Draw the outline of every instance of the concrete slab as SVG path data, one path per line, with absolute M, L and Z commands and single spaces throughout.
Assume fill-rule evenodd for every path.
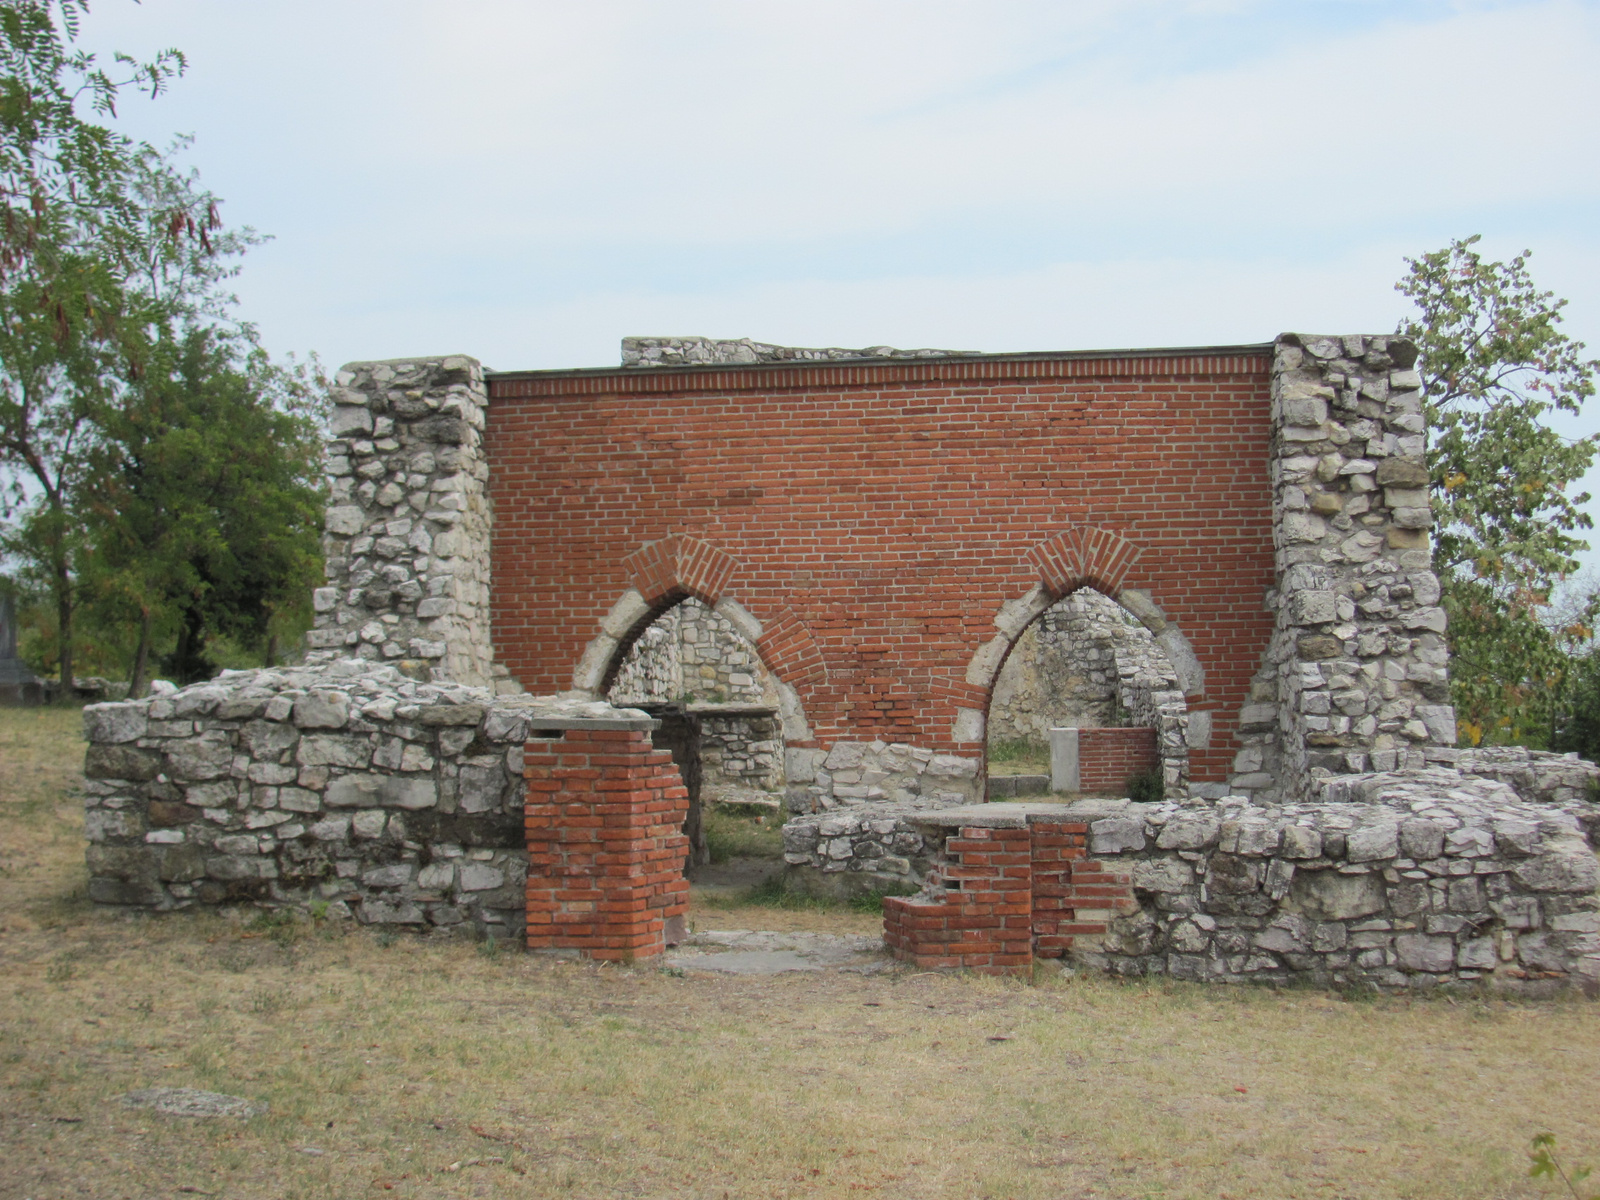
M 881 937 L 874 935 L 835 935 L 812 933 L 784 933 L 757 931 L 706 931 L 693 934 L 683 945 L 663 956 L 663 967 L 741 975 L 765 975 L 801 971 L 840 970 L 867 973 L 887 969 L 892 965 L 885 953 Z

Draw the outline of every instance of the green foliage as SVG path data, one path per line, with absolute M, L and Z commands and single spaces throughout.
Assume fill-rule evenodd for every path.
M 1125 786 L 1127 797 L 1134 802 L 1143 803 L 1159 803 L 1164 797 L 1164 774 L 1162 768 L 1157 766 L 1130 777 Z
M 85 119 L 76 106 L 86 99 L 93 114 L 113 115 L 118 88 L 130 84 L 156 95 L 185 64 L 176 50 L 143 65 L 118 55 L 126 77 L 116 81 L 72 48 L 83 0 L 7 0 L 0 13 L 0 207 L 0 359 L 0 517 L 12 518 L 0 535 L 22 591 L 44 603 L 26 642 L 68 682 L 81 652 L 106 674 L 131 673 L 136 692 L 164 648 L 166 670 L 186 683 L 295 638 L 309 623 L 309 590 L 320 577 L 320 372 L 274 365 L 256 343 L 253 327 L 230 319 L 234 298 L 225 290 L 245 249 L 262 241 L 252 230 L 223 228 L 216 199 L 175 163 L 185 139 L 164 154 Z M 47 629 L 55 645 L 47 652 L 38 642 Z
M 1600 361 L 1582 358 L 1584 346 L 1558 329 L 1566 302 L 1536 289 L 1526 268 L 1528 252 L 1506 263 L 1486 262 L 1472 248 L 1480 239 L 1475 236 L 1408 262 L 1412 270 L 1396 287 L 1416 303 L 1421 315 L 1402 324 L 1400 332 L 1417 343 L 1425 389 L 1425 411 L 1431 432 L 1429 463 L 1437 528 L 1434 540 L 1436 568 L 1445 572 L 1468 571 L 1474 577 L 1493 583 L 1547 592 L 1551 581 L 1578 569 L 1573 554 L 1589 545 L 1571 531 L 1592 526 L 1582 507 L 1588 494 L 1567 495 L 1567 490 L 1592 464 L 1600 434 L 1569 441 L 1543 423 L 1546 414 L 1557 409 L 1577 414 L 1593 392 Z
M 1556 711 L 1550 749 L 1560 752 L 1577 752 L 1582 758 L 1600 762 L 1600 650 L 1591 647 L 1585 655 L 1572 659 L 1564 681 L 1565 687 Z
M 1589 598 L 1580 617 L 1554 625 L 1547 605 L 1533 602 L 1526 594 L 1505 595 L 1485 580 L 1457 576 L 1446 586 L 1441 600 L 1448 614 L 1451 649 L 1452 698 L 1463 739 L 1471 744 L 1515 744 L 1554 748 L 1557 740 L 1571 741 L 1570 707 L 1574 672 L 1582 670 L 1583 659 L 1576 657 L 1590 635 L 1594 597 Z
M 1434 566 L 1444 590 L 1452 655 L 1452 693 L 1464 742 L 1517 741 L 1542 746 L 1551 736 L 1574 644 L 1587 639 L 1595 607 L 1573 622 L 1553 624 L 1547 611 L 1553 586 L 1578 568 L 1574 554 L 1589 546 L 1577 532 L 1591 527 L 1584 493 L 1568 494 L 1594 460 L 1600 434 L 1569 441 L 1544 422 L 1556 410 L 1577 414 L 1594 391 L 1599 361 L 1583 358 L 1584 346 L 1559 330 L 1565 301 L 1533 286 L 1525 253 L 1505 263 L 1485 261 L 1475 250 L 1476 235 L 1415 259 L 1397 289 L 1415 301 L 1420 313 L 1398 329 L 1418 345 L 1430 442 L 1428 461 L 1434 522 Z
M 1043 759 L 1048 762 L 1049 750 L 1047 745 L 1034 739 L 1020 738 L 1016 739 L 998 739 L 990 743 L 987 750 L 988 760 L 991 764 L 1030 763 Z
M 1600 1192 L 1579 1191 L 1579 1185 L 1586 1181 L 1592 1173 L 1592 1168 L 1585 1166 L 1573 1168 L 1570 1172 L 1562 1166 L 1555 1154 L 1556 1139 L 1553 1134 L 1543 1133 L 1531 1139 L 1529 1155 L 1532 1165 L 1529 1172 L 1531 1178 L 1560 1179 L 1568 1192 L 1576 1200 L 1600 1200 Z

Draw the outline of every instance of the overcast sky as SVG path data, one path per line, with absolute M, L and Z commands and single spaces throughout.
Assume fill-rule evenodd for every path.
M 237 290 L 274 353 L 315 351 L 328 363 L 462 351 L 497 369 L 610 365 L 624 334 L 700 334 L 806 345 L 937 347 L 998 351 L 1265 342 L 1281 331 L 1386 332 L 1403 316 L 1403 259 L 1476 232 L 1493 258 L 1531 249 L 1536 281 L 1571 300 L 1567 330 L 1600 349 L 1600 4 L 1554 0 L 488 0 L 94 0 L 84 44 L 144 56 L 171 45 L 189 55 L 190 72 L 159 100 L 125 99 L 120 127 L 152 142 L 193 133 L 191 161 L 225 202 L 224 217 L 275 237 L 250 256 Z M 1600 404 L 1570 431 L 1600 428 Z

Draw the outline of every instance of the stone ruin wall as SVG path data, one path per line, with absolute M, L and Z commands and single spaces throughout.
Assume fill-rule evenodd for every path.
M 1600 993 L 1600 868 L 1584 830 L 1597 819 L 1591 802 L 1531 803 L 1503 783 L 1435 769 L 1406 774 L 1374 773 L 1326 778 L 1313 802 L 1265 807 L 1236 797 L 1205 806 L 1092 801 L 931 813 L 919 823 L 932 859 L 929 884 L 918 898 L 886 901 L 886 938 L 896 956 L 921 967 L 958 967 L 994 973 L 1026 973 L 1035 954 L 1125 976 L 1161 975 L 1196 981 L 1424 989 L 1481 987 L 1538 997 L 1571 987 Z M 1600 775 L 1600 768 L 1554 755 L 1534 755 L 1522 768 L 1580 783 Z
M 306 639 L 309 649 L 331 656 L 410 665 L 409 672 L 475 686 L 489 686 L 496 677 L 489 626 L 489 540 L 488 467 L 482 447 L 487 399 L 482 368 L 475 360 L 459 357 L 350 364 L 336 375 L 326 459 L 330 493 L 324 540 L 328 585 L 314 592 L 315 626 Z
M 1446 619 L 1431 562 L 1426 432 L 1415 347 L 1398 338 L 1284 336 L 1276 342 L 1271 385 L 1274 438 L 1269 471 L 1273 488 L 1277 583 L 1274 595 L 1275 632 L 1240 722 L 1242 747 L 1236 757 L 1229 791 L 1261 800 L 1309 796 L 1321 776 L 1448 766 L 1455 762 L 1456 724 L 1449 697 Z
M 1574 795 L 1600 772 L 1575 760 L 1503 751 L 1456 751 L 1438 585 L 1430 570 L 1424 439 L 1413 348 L 1397 339 L 1288 337 L 1277 342 L 1272 377 L 1272 478 L 1278 585 L 1269 599 L 1276 630 L 1244 711 L 1233 779 L 1159 807 L 1095 815 L 1096 860 L 1126 883 L 1127 903 L 1073 951 L 1089 964 L 1214 978 L 1345 977 L 1383 984 L 1592 976 L 1595 956 L 1593 857 L 1579 831 L 1595 810 Z M 87 709 L 89 861 L 95 900 L 167 908 L 241 900 L 272 905 L 319 902 L 373 923 L 515 932 L 521 919 L 518 754 L 538 721 L 620 720 L 614 707 L 492 694 L 516 687 L 494 664 L 487 626 L 489 518 L 481 444 L 485 388 L 476 362 L 458 358 L 352 365 L 340 373 L 330 453 L 329 572 L 305 669 L 236 673 L 173 695 Z M 937 868 L 951 828 L 938 815 L 978 799 L 979 761 L 911 746 L 840 740 L 828 746 L 790 746 L 784 756 L 790 807 L 803 814 L 784 830 L 787 862 L 816 876 L 927 883 L 915 905 L 947 905 L 953 892 Z M 1128 590 L 1117 599 L 1167 646 L 1172 632 L 1150 598 Z M 1216 840 L 1179 845 L 1172 830 L 1215 818 Z M 1209 714 L 1191 711 L 1189 736 L 1205 737 Z

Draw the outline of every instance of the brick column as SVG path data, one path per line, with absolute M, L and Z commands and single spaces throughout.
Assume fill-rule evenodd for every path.
M 940 895 L 884 899 L 885 941 L 893 957 L 920 967 L 965 969 L 988 974 L 1027 974 L 1031 969 L 1031 868 L 1028 830 L 963 827 L 945 843 L 945 860 L 938 869 L 945 888 Z
M 525 752 L 527 849 L 527 945 L 532 950 L 569 950 L 594 959 L 626 962 L 661 955 L 671 927 L 681 926 L 689 896 L 684 870 L 689 844 L 682 831 L 689 797 L 669 752 L 652 748 L 649 721 L 600 721 L 544 726 L 558 736 L 528 741 Z
M 1088 824 L 1032 819 L 1029 825 L 1032 867 L 1032 925 L 1034 954 L 1051 959 L 1069 954 L 1079 937 L 1096 938 L 1105 936 L 1114 917 L 1138 910 L 1129 875 L 1109 872 L 1101 862 L 1087 858 Z

